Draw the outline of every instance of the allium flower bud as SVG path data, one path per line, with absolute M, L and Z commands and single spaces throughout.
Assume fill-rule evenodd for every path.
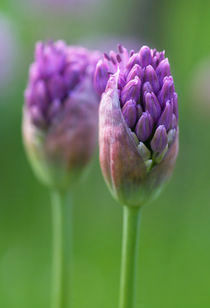
M 129 52 L 120 44 L 118 53 L 105 54 L 104 58 L 96 69 L 94 80 L 97 91 L 101 94 L 103 91 L 99 114 L 99 129 L 100 163 L 104 177 L 110 189 L 114 195 L 122 204 L 130 206 L 141 206 L 149 199 L 159 192 L 163 185 L 168 179 L 173 171 L 178 151 L 178 114 L 177 95 L 174 88 L 174 82 L 170 72 L 170 66 L 164 52 L 159 52 L 144 45 L 138 53 Z M 106 77 L 98 82 L 98 75 Z
M 90 159 L 94 150 L 97 137 L 97 131 L 98 107 L 99 99 L 93 89 L 92 83 L 93 75 L 99 56 L 96 52 L 92 53 L 83 48 L 77 47 L 69 47 L 62 41 L 58 41 L 54 43 L 50 42 L 45 44 L 40 42 L 36 45 L 35 56 L 35 62 L 30 66 L 29 80 L 27 88 L 25 92 L 25 100 L 23 120 L 23 134 L 25 147 L 34 169 L 39 178 L 46 184 L 61 189 L 66 189 L 71 181 L 73 181 L 79 175 Z

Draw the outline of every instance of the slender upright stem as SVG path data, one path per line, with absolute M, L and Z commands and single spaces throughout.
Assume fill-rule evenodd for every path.
M 120 303 L 119 308 L 133 308 L 135 301 L 135 285 L 136 267 L 136 263 L 138 248 L 139 231 L 140 221 L 140 208 L 133 208 L 124 206 L 123 213 L 123 222 L 122 257 L 121 271 L 120 292 Z
M 69 294 L 71 297 L 70 278 L 70 263 L 71 265 L 70 257 L 71 251 L 70 247 L 71 243 L 71 205 L 67 200 L 67 194 L 64 194 L 57 191 L 53 191 L 51 195 L 52 199 L 52 216 L 53 238 L 53 261 L 52 286 L 52 299 L 51 308 L 65 308 L 69 307 Z

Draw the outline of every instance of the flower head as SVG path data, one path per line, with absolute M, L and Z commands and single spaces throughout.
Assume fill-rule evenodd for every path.
M 92 53 L 85 49 L 80 47 L 68 47 L 62 40 L 57 42 L 41 43 L 37 43 L 35 53 L 35 61 L 30 68 L 28 85 L 25 94 L 25 99 L 23 125 L 23 133 L 25 146 L 33 166 L 37 174 L 46 183 L 51 186 L 57 186 L 60 188 L 67 188 L 71 179 L 75 179 L 75 175 L 78 175 L 89 160 L 94 149 L 97 133 L 97 123 L 98 97 L 95 93 L 92 86 L 92 81 L 94 69 L 99 56 L 97 52 Z
M 169 62 L 165 56 L 165 52 L 159 52 L 144 45 L 137 54 L 132 51 L 128 53 L 127 49 L 119 44 L 119 53 L 112 52 L 104 55 L 104 59 L 99 61 L 97 65 L 94 80 L 95 87 L 99 94 L 103 93 L 100 107 L 99 118 L 99 130 L 100 162 L 105 179 L 114 195 L 124 204 L 134 206 L 141 206 L 155 191 L 159 191 L 162 186 L 171 174 L 174 166 L 178 150 L 178 116 L 177 95 L 175 91 L 173 78 L 171 74 Z

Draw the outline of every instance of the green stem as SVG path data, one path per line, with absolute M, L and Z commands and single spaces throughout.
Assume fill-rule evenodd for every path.
M 52 294 L 52 299 L 51 308 L 65 308 L 69 307 L 69 295 L 71 291 L 70 284 L 70 254 L 71 232 L 70 228 L 72 219 L 71 218 L 71 205 L 67 200 L 67 194 L 61 193 L 57 191 L 53 191 L 51 195 L 52 203 L 52 216 L 53 238 L 53 261 Z
M 139 231 L 140 221 L 140 208 L 133 208 L 124 206 L 123 213 L 123 222 L 122 257 L 121 271 L 120 292 L 120 303 L 119 308 L 133 308 L 135 301 L 135 289 L 136 263 L 138 248 Z

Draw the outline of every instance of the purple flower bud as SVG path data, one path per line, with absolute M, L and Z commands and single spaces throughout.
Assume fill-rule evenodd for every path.
M 39 106 L 40 110 L 45 111 L 46 111 L 48 102 L 48 97 L 46 84 L 45 84 L 42 80 L 38 81 L 33 85 L 32 86 L 33 91 L 34 95 L 31 92 L 31 95 L 33 95 L 33 100 L 36 105 Z
M 71 89 L 75 88 L 75 86 L 79 83 L 81 76 L 80 70 L 81 71 L 80 67 L 77 67 L 72 65 L 68 65 L 65 69 L 63 73 L 63 79 L 66 87 L 71 90 Z
M 62 107 L 62 103 L 61 100 L 57 99 L 55 99 L 51 104 L 49 108 L 49 118 L 52 119 L 56 120 L 56 116 L 60 111 Z
M 157 121 L 160 116 L 161 112 L 161 108 L 159 103 L 154 93 L 147 93 L 145 96 L 145 101 L 146 105 L 145 107 L 146 111 L 148 111 L 152 117 L 155 122 Z
M 169 76 L 170 74 L 170 66 L 167 58 L 163 60 L 162 60 L 158 66 L 156 70 L 157 75 L 161 84 L 162 84 L 163 80 L 165 76 Z
M 140 56 L 140 62 L 142 67 L 145 67 L 151 64 L 152 61 L 151 50 L 149 47 L 145 46 L 143 46 L 140 50 L 139 54 Z
M 143 71 L 141 67 L 137 64 L 135 64 L 130 71 L 128 75 L 126 81 L 127 79 L 127 83 L 128 82 L 133 79 L 137 76 L 141 76 L 143 75 Z
M 123 118 L 118 87 L 118 74 L 114 74 L 109 79 L 105 92 L 102 97 L 99 113 L 99 137 L 100 163 L 105 180 L 117 200 L 124 205 L 131 206 L 142 206 L 148 199 L 152 198 L 157 191 L 161 188 L 171 175 L 178 151 L 178 133 L 167 151 L 167 133 L 166 136 L 166 150 L 162 156 L 156 158 L 152 149 L 147 149 L 151 139 L 153 139 L 152 128 L 152 120 L 149 112 L 144 112 L 137 123 L 136 130 L 136 135 L 132 132 Z M 161 150 L 165 142 L 165 137 L 164 133 L 160 134 L 160 140 L 157 140 L 159 129 L 155 135 L 155 149 Z M 143 140 L 148 139 L 146 138 L 150 137 L 145 145 Z M 138 144 L 139 138 L 144 139 Z M 164 131 L 166 127 L 162 126 Z
M 161 107 L 164 108 L 167 101 L 173 99 L 174 89 L 174 85 L 172 80 L 168 77 L 167 76 L 164 80 L 162 88 L 160 91 L 158 96 Z
M 97 63 L 95 74 L 94 77 L 94 85 L 97 92 L 101 95 L 105 90 L 107 82 L 109 77 L 108 68 L 107 64 L 101 60 Z
M 130 206 L 140 206 L 158 190 L 158 192 L 170 176 L 174 167 L 178 151 L 178 124 L 177 95 L 175 91 L 173 79 L 170 75 L 170 67 L 164 52 L 158 52 L 145 46 L 141 48 L 140 52 L 136 54 L 132 52 L 130 53 L 121 46 L 120 51 L 121 62 L 114 66 L 112 61 L 107 59 L 104 60 L 112 70 L 109 70 L 110 74 L 105 91 L 102 96 L 99 113 L 99 132 L 100 162 L 103 174 L 107 183 L 114 195 L 122 204 Z M 125 85 L 121 88 L 122 80 L 122 76 L 126 76 L 124 80 Z M 140 63 L 136 64 L 134 59 L 139 59 L 138 54 L 140 58 Z
M 122 90 L 121 95 L 121 99 L 123 106 L 125 102 L 131 99 L 135 100 L 137 102 L 140 96 L 141 81 L 137 75 L 133 80 L 129 81 Z
M 157 93 L 159 89 L 160 85 L 159 87 L 159 81 L 156 73 L 154 69 L 151 65 L 149 65 L 146 67 L 145 74 L 145 81 L 149 81 L 152 87 L 154 92 Z
M 63 42 L 60 41 L 55 43 L 38 43 L 36 47 L 35 60 L 30 70 L 28 86 L 25 92 L 25 100 L 23 120 L 23 135 L 25 147 L 33 168 L 40 179 L 49 186 L 54 186 L 59 189 L 67 189 L 71 181 L 74 181 L 77 176 L 79 176 L 91 157 L 95 147 L 97 135 L 97 116 L 99 99 L 93 89 L 92 81 L 96 63 L 99 58 L 99 54 L 95 52 L 92 53 L 85 49 L 80 47 L 69 47 Z
M 45 45 L 41 42 L 38 42 L 36 46 L 35 54 L 36 64 L 37 62 L 37 67 L 40 73 L 40 76 L 44 78 L 50 76 L 55 73 L 60 73 L 63 69 L 65 65 L 66 58 L 66 54 L 62 52 L 59 48 L 56 48 L 56 43 L 57 45 L 61 42 L 56 42 L 54 46 L 52 43 L 47 44 L 49 45 Z
M 156 130 L 151 142 L 151 147 L 153 151 L 153 152 L 157 153 L 161 153 L 165 148 L 168 142 L 168 139 L 166 129 L 164 125 L 160 125 Z
M 164 125 L 167 131 L 171 126 L 172 122 L 173 108 L 173 107 L 170 101 L 167 101 L 165 108 L 158 122 L 158 125 Z
M 63 96 L 66 92 L 66 85 L 63 79 L 63 76 L 57 74 L 56 76 L 56 74 L 49 78 L 48 83 L 48 88 L 49 94 L 52 99 L 63 99 Z
M 153 120 L 149 112 L 144 112 L 141 116 L 136 126 L 135 130 L 137 137 L 138 135 L 139 140 L 143 142 L 147 140 L 150 136 L 152 132 L 153 128 L 153 124 L 154 124 Z
M 140 65 L 140 56 L 137 54 L 133 54 L 130 58 L 126 67 L 128 72 L 129 71 L 133 68 L 133 66 L 137 64 L 138 65 Z
M 122 112 L 126 122 L 129 127 L 132 128 L 134 127 L 137 119 L 137 109 L 136 102 L 133 100 L 128 100 L 124 105 L 122 109 Z

